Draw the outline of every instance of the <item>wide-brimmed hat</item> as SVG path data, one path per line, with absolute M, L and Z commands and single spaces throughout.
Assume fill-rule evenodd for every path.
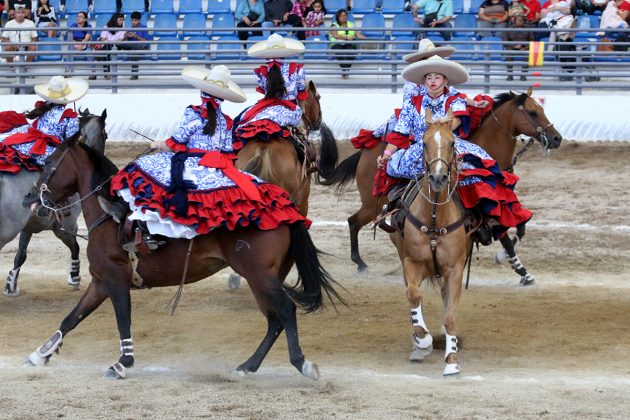
M 418 51 L 413 53 L 407 54 L 402 57 L 405 62 L 409 63 L 413 63 L 430 57 L 436 55 L 443 57 L 448 57 L 456 51 L 455 47 L 449 46 L 436 47 L 432 41 L 427 38 L 425 38 L 419 41 Z
M 230 79 L 231 73 L 227 66 L 222 65 L 218 65 L 209 70 L 203 67 L 195 66 L 191 66 L 187 67 L 182 70 L 182 77 L 193 86 L 210 95 L 232 102 L 241 103 L 246 101 L 246 95 L 238 85 Z
M 35 85 L 34 89 L 36 94 L 48 102 L 59 104 L 66 104 L 74 102 L 85 96 L 89 89 L 89 85 L 86 80 L 78 78 L 69 78 L 67 79 L 62 76 L 55 76 L 50 79 L 48 84 Z
M 447 79 L 449 85 L 453 86 L 467 82 L 469 78 L 467 70 L 457 62 L 446 60 L 439 56 L 433 56 L 429 58 L 409 65 L 402 71 L 402 77 L 406 80 L 418 84 L 423 84 L 425 76 L 430 73 L 439 73 L 444 75 Z
M 271 34 L 267 40 L 258 42 L 248 49 L 247 54 L 251 57 L 269 59 L 283 58 L 303 53 L 305 49 L 304 44 L 296 40 L 288 38 L 284 38 L 278 34 Z

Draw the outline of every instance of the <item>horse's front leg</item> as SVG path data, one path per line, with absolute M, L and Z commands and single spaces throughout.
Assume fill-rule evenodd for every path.
M 412 336 L 413 348 L 410 357 L 410 361 L 422 361 L 432 350 L 433 339 L 423 318 L 422 309 L 422 296 L 420 287 L 422 282 L 429 274 L 426 266 L 422 263 L 418 263 L 409 257 L 404 257 L 403 262 L 403 273 L 405 281 L 407 287 L 406 294 L 411 307 L 410 311 L 412 327 L 414 331 Z
M 442 295 L 445 307 L 444 319 L 445 339 L 445 360 L 446 366 L 442 375 L 447 376 L 459 374 L 461 370 L 457 358 L 458 347 L 457 328 L 457 310 L 460 298 L 464 267 L 464 262 L 457 264 L 453 267 L 444 273 L 442 289 Z
M 18 250 L 15 256 L 13 269 L 9 272 L 4 290 L 4 295 L 11 297 L 19 296 L 20 291 L 18 284 L 18 280 L 20 271 L 27 258 L 27 249 L 33 234 L 31 233 L 20 231 Z
M 132 367 L 134 363 L 134 350 L 133 341 L 131 337 L 131 303 L 129 282 L 127 280 L 130 276 L 121 272 L 116 275 L 108 274 L 117 280 L 106 281 L 109 295 L 114 308 L 120 339 L 120 358 L 110 366 L 104 375 L 105 379 L 124 379 L 126 376 L 126 369 Z
M 59 328 L 50 339 L 29 356 L 27 363 L 36 366 L 40 366 L 47 363 L 53 353 L 59 352 L 64 337 L 82 321 L 94 311 L 108 296 L 107 290 L 103 284 L 99 281 L 93 280 L 88 287 L 78 303 L 72 311 L 65 318 L 62 322 Z

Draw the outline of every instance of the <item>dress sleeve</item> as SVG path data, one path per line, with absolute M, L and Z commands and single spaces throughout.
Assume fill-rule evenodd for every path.
M 306 100 L 308 97 L 308 92 L 306 89 L 306 83 L 304 66 L 300 63 L 297 68 L 295 73 L 297 92 L 298 92 L 297 97 L 298 100 Z
M 404 102 L 397 122 L 393 130 L 386 135 L 386 141 L 400 148 L 409 148 L 409 136 L 413 131 L 415 126 L 414 117 L 414 107 L 412 99 Z
M 196 132 L 201 129 L 201 125 L 202 121 L 198 114 L 190 107 L 186 109 L 186 110 L 183 116 L 180 121 L 179 125 L 175 133 L 169 140 L 180 145 L 186 145 L 189 141 L 191 136 Z
M 67 118 L 62 121 L 66 123 L 65 132 L 65 139 L 67 139 L 71 137 L 78 132 L 80 128 L 79 120 L 78 116 L 73 118 Z

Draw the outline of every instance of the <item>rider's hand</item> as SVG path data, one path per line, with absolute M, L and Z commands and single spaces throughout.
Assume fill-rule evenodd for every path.
M 380 168 L 385 167 L 389 159 L 389 156 L 385 155 L 381 155 L 377 157 L 377 167 Z
M 489 101 L 485 100 L 481 100 L 483 101 L 476 101 L 475 103 L 475 107 L 480 108 L 484 108 L 488 106 L 489 105 Z
M 167 145 L 166 141 L 162 140 L 163 141 L 156 141 L 151 144 L 150 147 L 152 150 L 157 151 L 163 152 L 167 151 L 171 151 L 170 147 Z

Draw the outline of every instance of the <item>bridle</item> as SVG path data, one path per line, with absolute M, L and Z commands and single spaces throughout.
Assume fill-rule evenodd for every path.
M 440 157 L 436 157 L 430 161 L 427 161 L 425 152 L 426 148 L 426 144 L 423 144 L 423 153 L 422 157 L 424 170 L 424 176 L 429 177 L 431 174 L 431 168 L 435 163 L 440 162 L 444 163 L 444 165 L 448 167 L 447 175 L 450 182 L 453 167 L 457 168 L 456 164 L 457 162 L 456 156 L 457 156 L 456 150 L 453 146 L 452 158 L 450 163 L 446 160 Z M 437 198 L 440 194 L 435 191 L 435 199 L 431 199 L 431 184 L 428 182 L 429 192 L 427 196 L 421 188 L 419 190 L 421 195 L 433 206 L 443 205 L 447 203 L 451 200 L 453 194 L 456 190 L 458 183 L 458 178 L 456 178 L 454 185 L 448 184 L 447 196 L 444 201 L 438 203 Z M 421 178 L 415 178 L 415 183 L 419 182 Z M 446 148 L 442 146 L 438 148 Z
M 322 118 L 321 105 L 317 96 L 317 92 L 312 90 L 309 87 L 309 96 L 314 96 L 315 100 L 318 105 L 319 111 L 317 119 L 313 122 L 308 116 L 306 112 L 303 112 L 302 119 L 306 121 L 307 135 L 312 130 L 316 130 L 320 127 L 322 122 Z

